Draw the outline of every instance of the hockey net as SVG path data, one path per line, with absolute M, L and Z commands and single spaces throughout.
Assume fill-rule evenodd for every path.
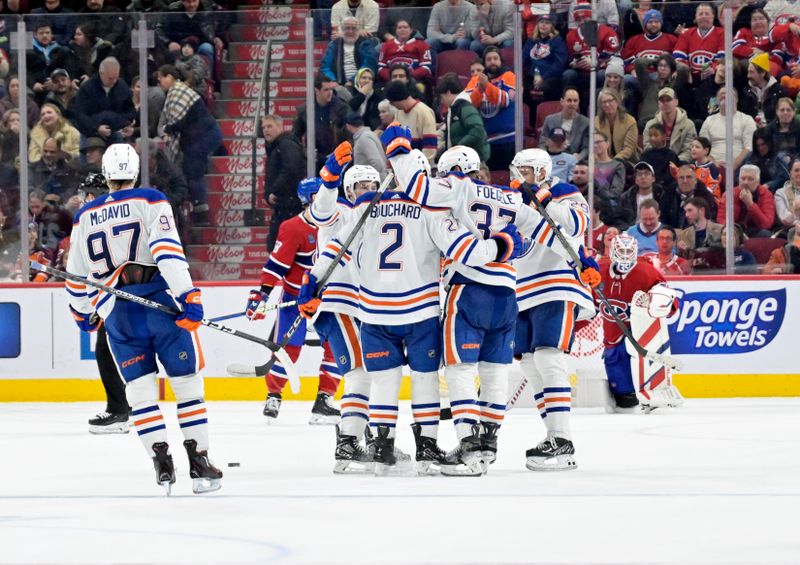
M 597 407 L 605 405 L 607 396 L 607 381 L 602 359 L 603 347 L 603 332 L 601 315 L 579 325 L 575 332 L 572 350 L 568 360 L 573 397 L 572 402 L 573 407 Z

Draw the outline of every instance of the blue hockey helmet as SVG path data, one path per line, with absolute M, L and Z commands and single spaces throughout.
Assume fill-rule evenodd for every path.
M 313 195 L 317 193 L 321 187 L 322 181 L 319 177 L 309 177 L 301 180 L 298 185 L 297 190 L 298 197 L 303 205 L 307 205 L 310 204 Z

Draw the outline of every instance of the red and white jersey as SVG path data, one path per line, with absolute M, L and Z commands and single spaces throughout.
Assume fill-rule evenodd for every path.
M 603 284 L 603 293 L 606 297 L 618 316 L 630 327 L 630 306 L 634 293 L 641 290 L 647 292 L 656 285 L 665 282 L 664 276 L 655 268 L 648 258 L 639 257 L 634 268 L 625 275 L 620 275 L 611 269 L 611 261 L 607 258 L 600 259 L 599 263 Z M 603 320 L 604 344 L 607 347 L 615 345 L 621 341 L 624 337 L 613 317 L 604 303 L 599 302 L 599 307 Z
M 781 25 L 786 24 L 800 20 L 800 2 L 797 0 L 769 0 L 764 7 L 764 9 L 773 25 Z
M 755 48 L 769 54 L 777 47 L 770 38 L 769 34 L 762 36 L 754 36 L 750 28 L 743 27 L 739 29 L 733 39 L 732 48 L 733 55 L 738 58 L 749 58 L 753 56 Z
M 678 37 L 673 53 L 674 58 L 678 61 L 688 65 L 692 73 L 699 74 L 705 65 L 710 65 L 723 57 L 725 52 L 724 41 L 724 30 L 720 27 L 713 26 L 704 34 L 696 27 L 689 28 Z
M 800 63 L 800 38 L 791 32 L 790 28 L 790 24 L 784 24 L 780 25 L 775 25 L 770 31 L 769 38 L 776 46 L 772 53 L 781 58 L 786 67 L 792 67 Z
M 121 190 L 101 196 L 83 206 L 74 218 L 67 269 L 70 273 L 93 280 L 106 286 L 117 287 L 123 267 L 130 263 L 157 266 L 162 276 L 175 296 L 179 296 L 193 287 L 179 233 L 176 227 L 171 206 L 164 194 L 154 188 L 132 188 Z M 104 319 L 110 314 L 116 301 L 114 296 L 80 283 L 66 281 L 70 304 L 76 311 L 86 314 L 96 312 Z
M 610 57 L 618 54 L 620 47 L 620 42 L 617 33 L 607 25 L 601 24 L 598 27 L 598 45 L 597 49 L 598 63 L 598 68 L 605 68 Z M 566 40 L 569 58 L 572 59 L 583 57 L 589 58 L 591 53 L 591 47 L 584 37 L 579 27 L 568 31 Z
M 416 78 L 432 75 L 432 59 L 429 45 L 423 40 L 412 38 L 404 43 L 395 38 L 381 44 L 378 65 L 378 71 L 380 79 L 386 82 L 389 78 L 389 68 L 396 63 L 400 63 L 408 67 Z M 420 68 L 424 73 L 416 72 Z
M 677 41 L 677 37 L 671 34 L 661 32 L 654 36 L 650 36 L 646 34 L 639 34 L 632 37 L 625 42 L 622 51 L 622 55 L 625 65 L 625 70 L 629 73 L 633 71 L 635 61 L 640 58 L 652 59 L 653 65 L 659 57 L 664 54 L 672 54 Z
M 655 268 L 665 276 L 684 275 L 691 275 L 692 269 L 690 262 L 685 259 L 674 254 L 667 260 L 662 262 L 657 253 L 645 255 L 652 263 Z
M 580 308 L 578 320 L 594 317 L 595 308 L 589 289 L 583 285 L 576 270 L 573 266 L 570 255 L 544 218 L 540 217 L 532 231 L 522 230 L 526 241 L 526 249 L 514 262 L 517 272 L 517 284 L 516 293 L 519 309 L 523 311 L 543 303 L 555 301 L 569 301 L 577 304 Z M 576 253 L 583 241 L 590 215 L 588 205 L 576 186 L 566 183 L 558 183 L 550 188 L 552 199 L 545 209 L 565 236 Z
M 498 250 L 496 242 L 479 240 L 457 222 L 448 209 L 422 206 L 399 192 L 384 192 L 343 257 L 344 262 L 355 261 L 358 270 L 360 311 L 357 317 L 364 323 L 393 326 L 416 323 L 440 315 L 440 255 L 475 266 L 484 265 L 495 260 Z M 311 272 L 318 277 L 325 271 L 341 248 L 343 242 L 335 236 L 325 247 Z M 361 196 L 354 205 L 354 219 L 341 228 L 341 234 L 349 234 L 376 194 L 369 192 Z
M 296 216 L 284 221 L 279 227 L 277 238 L 274 248 L 267 262 L 262 269 L 261 278 L 261 285 L 275 286 L 282 281 L 285 292 L 295 295 L 299 292 L 304 272 L 312 267 L 317 245 L 317 227 L 305 219 L 302 212 Z

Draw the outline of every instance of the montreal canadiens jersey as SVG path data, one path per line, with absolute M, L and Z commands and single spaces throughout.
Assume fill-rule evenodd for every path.
M 619 38 L 612 28 L 604 24 L 598 25 L 598 44 L 597 48 L 598 64 L 598 68 L 605 68 L 608 63 L 608 59 L 618 53 L 620 48 Z M 591 46 L 584 37 L 580 28 L 575 28 L 568 31 L 566 40 L 569 58 L 574 59 L 581 57 L 590 57 L 591 53 Z
M 680 35 L 675 45 L 673 55 L 676 60 L 689 66 L 692 73 L 699 74 L 705 65 L 710 65 L 715 61 L 724 57 L 725 50 L 724 45 L 724 28 L 714 26 L 703 35 L 697 27 L 689 28 Z
M 603 293 L 606 297 L 618 316 L 629 326 L 630 306 L 634 294 L 638 291 L 648 291 L 656 285 L 665 282 L 664 276 L 653 266 L 649 259 L 641 256 L 632 270 L 625 277 L 611 270 L 611 261 L 607 258 L 601 259 L 599 263 L 603 284 Z M 607 347 L 618 344 L 623 338 L 623 334 L 605 305 L 600 302 L 600 310 L 603 320 L 604 343 Z
M 788 67 L 796 65 L 800 59 L 800 38 L 792 33 L 790 28 L 790 24 L 781 24 L 773 26 L 769 33 L 769 39 L 777 46 L 772 52 L 773 55 L 781 58 L 782 62 Z
M 581 281 L 569 254 L 545 219 L 541 217 L 531 232 L 523 231 L 526 238 L 526 249 L 514 262 L 517 272 L 516 292 L 519 310 L 523 311 L 543 303 L 555 301 L 569 301 L 577 304 L 580 308 L 578 320 L 594 317 L 595 309 L 590 291 Z M 576 253 L 583 241 L 589 218 L 588 205 L 576 186 L 559 182 L 550 188 L 552 199 L 545 209 L 571 244 Z
M 163 193 L 153 188 L 130 188 L 103 195 L 82 207 L 74 218 L 67 269 L 70 273 L 90 279 L 109 287 L 116 287 L 123 269 L 128 263 L 157 266 L 162 276 L 176 297 L 193 288 L 184 251 L 169 202 Z M 66 281 L 70 304 L 76 311 L 86 314 L 96 311 L 103 319 L 113 311 L 115 296 L 80 283 Z
M 262 269 L 260 284 L 273 287 L 283 280 L 284 291 L 296 296 L 299 291 L 302 281 L 303 274 L 312 267 L 317 245 L 317 227 L 305 219 L 302 213 L 283 221 L 279 228 L 274 248 L 268 260 Z
M 391 326 L 409 324 L 440 316 L 440 255 L 475 266 L 495 261 L 498 247 L 494 241 L 482 241 L 472 235 L 470 231 L 460 225 L 447 209 L 422 206 L 399 192 L 384 192 L 371 212 L 366 222 L 343 257 L 342 262 L 355 261 L 359 276 L 359 319 L 366 323 Z M 339 251 L 345 235 L 351 232 L 375 195 L 371 192 L 361 196 L 354 204 L 354 218 L 340 229 L 341 239 L 334 237 L 326 246 L 312 272 L 319 278 Z
M 350 234 L 342 229 L 352 221 L 357 223 L 357 217 L 351 204 L 345 200 L 338 198 L 338 189 L 326 189 L 323 185 L 312 202 L 309 212 L 312 220 L 318 227 L 318 241 L 317 245 L 318 253 L 322 254 L 325 248 L 334 237 L 338 237 L 340 242 L 344 242 Z M 318 311 L 336 312 L 355 317 L 359 316 L 359 303 L 358 274 L 354 262 L 349 261 L 335 270 L 329 278 L 321 297 L 322 301 Z
M 664 54 L 672 54 L 677 41 L 677 37 L 671 34 L 661 32 L 654 36 L 649 35 L 644 33 L 633 36 L 626 41 L 623 47 L 621 54 L 625 64 L 625 70 L 629 73 L 633 71 L 635 61 L 639 58 L 646 58 L 651 60 L 653 65 L 659 57 Z

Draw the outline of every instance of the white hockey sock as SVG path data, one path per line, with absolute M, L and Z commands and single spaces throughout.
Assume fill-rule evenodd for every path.
M 361 366 L 345 374 L 344 381 L 344 392 L 341 402 L 341 412 L 340 431 L 342 435 L 353 436 L 360 438 L 363 434 L 369 419 L 369 407 L 370 379 L 368 374 Z
M 369 412 L 369 424 L 374 433 L 376 426 L 388 426 L 390 430 L 389 437 L 393 439 L 396 435 L 396 426 L 398 414 L 398 402 L 399 392 L 402 375 L 402 366 L 396 368 L 368 373 L 371 381 Z
M 543 396 L 546 413 L 545 423 L 548 430 L 548 434 L 564 438 L 571 439 L 571 432 L 569 422 L 571 407 L 571 389 L 565 355 L 562 351 L 552 348 L 538 348 L 534 355 L 535 362 L 544 383 Z
M 165 423 L 159 405 L 154 401 L 147 401 L 133 405 L 131 415 L 132 421 L 149 457 L 154 458 L 155 454 L 152 448 L 153 444 L 167 441 L 167 435 Z
M 438 372 L 418 372 L 411 370 L 412 386 L 412 411 L 414 422 L 420 425 L 421 435 L 436 439 L 438 435 L 438 429 L 440 414 L 440 396 Z
M 481 383 L 480 394 L 478 405 L 480 409 L 480 418 L 482 423 L 491 423 L 502 425 L 509 396 L 508 385 L 508 379 L 509 365 L 481 361 L 477 365 Z
M 533 392 L 534 400 L 537 409 L 543 421 L 546 421 L 547 415 L 545 408 L 543 389 L 544 387 L 542 379 L 534 359 L 534 353 L 523 353 L 523 357 L 520 363 L 520 368 L 528 381 L 528 385 Z
M 446 365 L 444 373 L 448 388 L 452 415 L 458 439 L 471 435 L 473 425 L 479 423 L 480 413 L 478 402 L 477 391 L 474 378 L 476 371 L 474 364 L 463 364 Z
M 185 440 L 195 440 L 197 443 L 197 451 L 207 451 L 209 444 L 208 423 L 206 405 L 204 399 L 200 398 L 191 400 L 178 402 L 177 407 L 177 411 L 178 421 Z

